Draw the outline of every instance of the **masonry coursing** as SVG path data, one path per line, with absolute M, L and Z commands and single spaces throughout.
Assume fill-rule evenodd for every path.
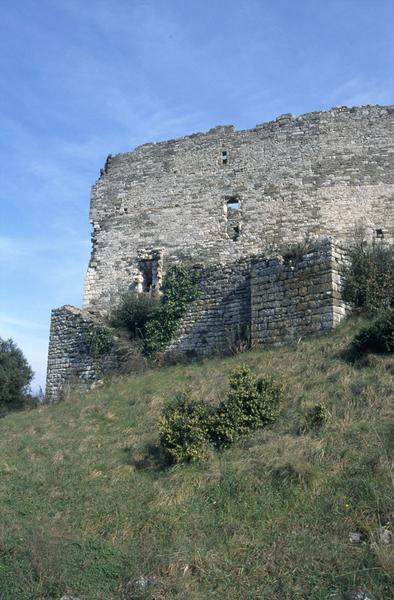
M 229 344 L 236 342 L 238 333 L 249 331 L 253 343 L 276 341 L 287 335 L 330 330 L 347 311 L 340 298 L 341 274 L 346 257 L 345 245 L 354 235 L 355 227 L 363 226 L 371 238 L 377 235 L 389 240 L 394 238 L 394 107 L 368 106 L 350 109 L 345 107 L 299 116 L 285 115 L 249 130 L 237 131 L 230 125 L 175 140 L 140 146 L 131 152 L 109 157 L 92 191 L 90 219 L 93 226 L 92 253 L 85 282 L 83 315 L 91 314 L 98 318 L 105 316 L 121 291 L 133 288 L 136 292 L 158 289 L 168 265 L 178 262 L 203 266 L 200 298 L 194 302 L 169 347 L 169 351 L 200 355 L 224 351 Z M 53 314 L 48 374 L 51 392 L 53 400 L 64 382 L 74 377 L 78 362 L 81 368 L 76 377 L 83 380 L 83 351 L 76 351 L 79 358 L 71 361 L 67 347 L 77 349 L 78 341 L 72 342 L 66 324 L 59 334 L 56 321 L 63 319 L 62 308 Z M 322 241 L 316 249 L 295 262 L 266 258 L 286 252 L 288 247 L 309 236 Z M 57 363 L 53 358 L 54 334 L 57 338 Z M 70 329 L 76 336 L 78 326 Z
M 93 250 L 85 282 L 84 305 L 106 310 L 117 290 L 131 284 L 138 261 L 138 251 L 143 248 L 164 248 L 167 264 L 177 260 L 215 264 L 224 264 L 302 239 L 308 234 L 346 239 L 353 235 L 355 223 L 360 222 L 372 232 L 381 228 L 388 237 L 394 236 L 394 107 L 367 106 L 353 109 L 337 108 L 326 112 L 310 113 L 297 118 L 287 115 L 249 130 L 237 131 L 230 125 L 174 140 L 140 146 L 133 151 L 112 157 L 92 190 L 90 218 L 93 228 Z M 232 215 L 226 204 L 234 198 L 239 206 L 239 236 L 233 240 Z

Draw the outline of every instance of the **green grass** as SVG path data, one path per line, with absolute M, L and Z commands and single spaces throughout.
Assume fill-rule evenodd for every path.
M 394 507 L 393 483 L 394 437 L 393 403 L 394 391 L 394 356 L 371 357 L 358 364 L 347 363 L 342 356 L 353 335 L 361 328 L 359 321 L 349 321 L 329 336 L 307 339 L 278 347 L 256 350 L 225 359 L 214 359 L 183 366 L 166 367 L 134 378 L 121 378 L 85 396 L 74 396 L 57 405 L 10 415 L 0 420 L 0 600 L 59 599 L 65 592 L 85 600 L 145 599 L 326 600 L 356 585 L 365 585 L 380 600 L 393 600 L 394 546 L 379 544 L 378 529 L 383 514 Z M 285 399 L 280 417 L 272 428 L 257 432 L 220 454 L 213 452 L 205 463 L 166 468 L 157 449 L 157 420 L 165 401 L 186 386 L 199 398 L 217 403 L 226 389 L 230 368 L 241 363 L 250 366 L 260 375 L 269 374 L 285 386 Z M 320 432 L 304 431 L 308 408 L 322 401 L 328 407 L 329 419 Z M 141 576 L 154 578 L 155 585 L 143 591 L 131 584 Z M 351 531 L 364 531 L 366 543 L 351 545 L 348 536 Z

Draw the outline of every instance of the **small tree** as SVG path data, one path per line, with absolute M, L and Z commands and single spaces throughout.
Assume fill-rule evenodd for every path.
M 4 340 L 0 338 L 0 407 L 17 408 L 23 404 L 30 383 L 33 376 L 33 372 L 22 352 L 12 339 Z

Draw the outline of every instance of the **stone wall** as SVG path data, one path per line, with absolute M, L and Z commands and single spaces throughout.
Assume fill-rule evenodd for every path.
M 69 305 L 52 310 L 48 360 L 46 391 L 46 400 L 50 402 L 60 399 L 65 392 L 69 389 L 85 391 L 89 389 L 106 374 L 116 371 L 120 368 L 120 355 L 117 351 L 115 343 L 109 352 L 97 357 L 92 356 L 88 340 L 90 332 L 95 328 L 103 326 L 88 313 Z
M 286 256 L 268 259 L 255 257 L 220 268 L 213 268 L 205 273 L 199 299 L 192 305 L 168 351 L 200 356 L 231 351 L 248 341 L 255 345 L 282 340 L 290 336 L 327 332 L 337 325 L 349 311 L 349 307 L 342 301 L 343 272 L 347 262 L 346 249 L 327 238 L 306 252 L 295 246 Z
M 241 346 L 246 347 L 250 342 L 254 345 L 284 340 L 289 336 L 328 332 L 345 316 L 349 308 L 342 301 L 343 270 L 347 262 L 346 249 L 326 238 L 304 254 L 290 249 L 286 256 L 269 259 L 262 257 L 249 257 L 224 266 L 209 267 L 202 271 L 199 297 L 191 305 L 174 338 L 166 350 L 167 355 L 205 356 L 238 351 Z M 99 357 L 93 357 L 88 341 L 91 330 L 103 327 L 98 316 L 69 306 L 65 306 L 53 311 L 50 338 L 47 383 L 47 400 L 52 401 L 57 400 L 68 386 L 74 389 L 86 390 L 108 373 L 119 371 L 123 367 L 124 349 L 117 338 L 113 337 L 111 350 Z
M 93 248 L 85 285 L 84 304 L 92 310 L 103 311 L 111 304 L 115 293 L 132 285 L 139 267 L 139 255 L 162 248 L 164 269 L 174 261 L 201 262 L 204 266 L 233 264 L 240 259 L 265 252 L 269 248 L 302 239 L 309 233 L 317 237 L 330 235 L 339 240 L 352 237 L 356 223 L 364 223 L 372 237 L 380 228 L 387 239 L 394 236 L 394 107 L 367 106 L 358 108 L 338 108 L 318 113 L 309 113 L 296 118 L 286 114 L 273 122 L 261 124 L 250 130 L 237 131 L 231 126 L 218 127 L 206 133 L 199 133 L 175 140 L 140 146 L 132 152 L 117 155 L 109 159 L 92 191 L 90 218 L 93 225 Z
M 265 260 L 254 265 L 251 276 L 251 340 L 254 345 L 281 340 L 290 336 L 326 332 L 334 328 L 346 315 L 350 308 L 342 301 L 341 293 L 343 282 L 343 270 L 347 263 L 346 251 L 343 247 L 336 245 L 330 240 L 326 240 L 302 256 L 290 254 L 280 259 Z
M 167 349 L 167 353 L 178 353 L 193 356 L 205 356 L 217 353 L 226 353 L 234 347 L 241 338 L 249 335 L 251 318 L 250 285 L 251 260 L 247 259 L 221 267 L 213 267 L 203 272 L 198 299 L 193 302 L 178 331 L 177 335 Z
M 394 239 L 394 106 L 367 106 L 349 109 L 345 107 L 300 116 L 284 115 L 272 122 L 257 125 L 254 129 L 236 132 L 233 126 L 224 126 L 175 140 L 140 146 L 133 151 L 109 157 L 92 191 L 90 219 L 93 226 L 92 253 L 85 282 L 83 311 L 68 306 L 53 311 L 48 364 L 47 397 L 55 400 L 68 383 L 85 390 L 105 374 L 118 369 L 121 358 L 115 343 L 111 352 L 99 360 L 91 356 L 86 342 L 88 333 L 110 309 L 120 292 L 129 289 L 158 292 L 167 268 L 174 263 L 199 265 L 204 272 L 200 298 L 192 305 L 168 351 L 202 356 L 228 350 L 249 333 L 253 344 L 279 340 L 287 336 L 327 331 L 340 321 L 347 309 L 340 299 L 341 270 L 346 259 L 344 243 L 354 237 L 355 227 L 363 226 L 370 238 Z M 266 256 L 275 254 L 308 236 L 315 239 L 334 238 L 337 244 L 327 240 L 303 257 L 266 260 Z

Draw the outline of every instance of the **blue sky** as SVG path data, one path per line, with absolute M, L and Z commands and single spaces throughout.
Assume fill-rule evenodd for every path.
M 50 309 L 66 303 L 80 305 L 84 278 L 90 252 L 89 193 L 108 154 L 129 150 L 139 144 L 206 130 L 218 124 L 234 124 L 238 129 L 249 128 L 289 111 L 296 114 L 343 105 L 394 104 L 394 1 L 383 0 L 189 0 L 1 0 L 0 35 L 0 338 L 12 337 L 22 349 L 36 373 L 35 386 L 44 385 Z

